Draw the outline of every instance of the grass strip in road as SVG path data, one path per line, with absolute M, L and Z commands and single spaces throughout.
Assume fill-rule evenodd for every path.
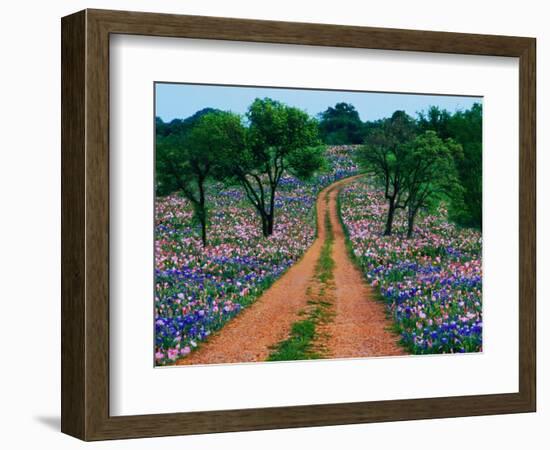
M 268 356 L 267 361 L 282 361 L 316 359 L 324 358 L 322 352 L 317 350 L 315 342 L 319 337 L 318 325 L 326 323 L 332 320 L 332 303 L 328 292 L 330 288 L 329 284 L 333 277 L 334 261 L 332 257 L 332 250 L 334 237 L 328 209 L 325 216 L 325 225 L 326 235 L 315 270 L 315 277 L 320 283 L 317 295 L 312 295 L 311 289 L 308 288 L 308 294 L 311 298 L 308 302 L 308 307 L 300 313 L 306 318 L 294 323 L 291 328 L 290 336 L 272 347 L 272 353 Z
M 325 218 L 325 226 L 326 234 L 325 241 L 321 250 L 320 257 L 317 263 L 316 270 L 316 277 L 321 283 L 325 284 L 333 278 L 334 261 L 332 257 L 332 250 L 334 239 L 334 235 L 331 222 L 330 220 L 328 207 Z

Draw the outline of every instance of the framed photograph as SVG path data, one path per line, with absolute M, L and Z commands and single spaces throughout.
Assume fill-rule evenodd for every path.
M 536 409 L 535 220 L 536 215 L 535 38 L 530 38 L 97 10 L 87 10 L 62 18 L 62 431 L 83 441 L 527 412 Z

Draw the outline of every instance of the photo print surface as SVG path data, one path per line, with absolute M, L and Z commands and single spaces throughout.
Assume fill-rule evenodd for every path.
M 190 84 L 155 82 L 155 235 L 154 360 L 156 366 L 239 363 L 482 352 L 482 97 Z

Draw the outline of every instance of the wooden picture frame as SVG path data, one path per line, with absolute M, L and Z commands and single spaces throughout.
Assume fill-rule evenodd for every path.
M 129 438 L 407 420 L 527 412 L 536 411 L 536 182 L 535 65 L 536 41 L 532 38 L 344 26 L 99 10 L 86 10 L 62 18 L 62 365 L 62 432 L 86 440 Z M 132 416 L 109 416 L 109 38 L 110 34 L 122 34 L 308 45 L 512 57 L 519 58 L 520 99 L 519 104 L 519 165 L 520 169 L 519 208 L 519 393 L 297 406 Z

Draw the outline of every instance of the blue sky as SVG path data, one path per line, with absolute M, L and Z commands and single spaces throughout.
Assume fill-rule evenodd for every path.
M 169 121 L 175 118 L 185 118 L 206 107 L 210 107 L 237 113 L 244 114 L 251 103 L 257 98 L 269 97 L 291 106 L 299 107 L 314 116 L 339 102 L 347 102 L 354 105 L 363 121 L 389 117 L 396 110 L 405 110 L 408 114 L 413 116 L 433 105 L 453 112 L 458 109 L 469 109 L 474 103 L 483 101 L 480 97 L 452 96 L 363 92 L 333 91 L 272 88 L 242 87 L 210 85 L 156 83 L 156 110 L 155 115 L 161 117 L 165 121 Z

